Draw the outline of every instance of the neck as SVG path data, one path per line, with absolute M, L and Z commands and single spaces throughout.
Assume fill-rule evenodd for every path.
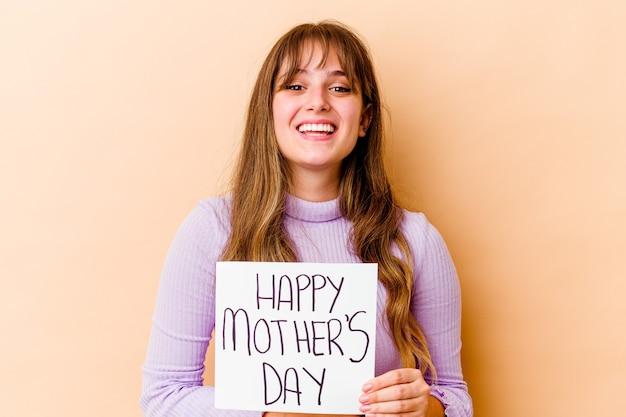
M 301 199 L 314 202 L 328 201 L 337 198 L 339 191 L 339 171 L 335 172 L 323 171 L 324 172 L 300 171 L 297 176 L 292 172 L 292 188 L 290 191 L 293 195 Z

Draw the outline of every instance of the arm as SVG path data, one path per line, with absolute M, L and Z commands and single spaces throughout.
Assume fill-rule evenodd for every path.
M 472 401 L 462 374 L 461 361 L 461 297 L 460 286 L 456 270 L 444 240 L 436 229 L 421 215 L 416 215 L 423 218 L 420 235 L 422 243 L 417 251 L 414 262 L 416 277 L 414 285 L 414 293 L 411 308 L 424 332 L 433 363 L 437 371 L 437 380 L 433 381 L 431 377 L 427 377 L 427 381 L 431 386 L 430 394 L 436 398 L 444 405 L 446 417 L 469 417 L 473 415 Z
M 179 229 L 168 253 L 163 270 L 153 320 L 153 325 L 146 360 L 143 368 L 144 376 L 140 403 L 145 416 L 155 417 L 198 416 L 227 417 L 261 417 L 261 412 L 251 412 L 214 409 L 214 387 L 203 386 L 204 359 L 214 325 L 214 282 L 215 264 L 226 233 L 211 207 L 204 203 L 191 212 Z
M 469 417 L 473 416 L 472 403 L 462 374 L 460 358 L 461 342 L 460 336 L 461 304 L 460 290 L 457 274 L 448 251 L 442 238 L 435 228 L 429 224 L 424 216 L 420 214 L 409 213 L 405 219 L 403 232 L 407 238 L 411 247 L 415 274 L 411 309 L 422 329 L 426 338 L 433 363 L 437 371 L 437 381 L 428 375 L 424 377 L 420 371 L 415 369 L 395 369 L 366 382 L 363 388 L 364 393 L 360 399 L 362 404 L 361 411 L 369 415 L 403 414 L 409 416 L 441 416 L 456 417 Z

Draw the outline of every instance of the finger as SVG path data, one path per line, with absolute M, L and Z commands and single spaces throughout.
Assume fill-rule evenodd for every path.
M 359 401 L 363 404 L 368 404 L 402 400 L 406 400 L 419 397 L 430 395 L 430 388 L 428 384 L 422 381 L 415 381 L 410 383 L 394 385 L 392 386 L 383 388 L 377 391 L 373 391 L 363 394 L 359 397 Z
M 394 401 L 381 402 L 362 405 L 359 410 L 367 416 L 386 417 L 400 417 L 400 415 L 423 415 L 427 409 L 428 403 L 427 396 L 420 396 L 420 397 Z
M 406 368 L 389 371 L 368 381 L 363 385 L 362 390 L 365 393 L 369 393 L 377 391 L 386 387 L 413 382 L 414 381 L 424 380 L 421 371 L 417 369 Z

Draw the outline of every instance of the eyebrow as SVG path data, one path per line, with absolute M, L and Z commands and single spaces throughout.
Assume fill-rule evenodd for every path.
M 333 71 L 328 71 L 330 76 L 341 77 L 347 77 L 347 74 L 342 70 L 335 70 Z M 295 74 L 308 74 L 309 72 L 308 70 L 304 69 L 297 69 L 295 72 Z

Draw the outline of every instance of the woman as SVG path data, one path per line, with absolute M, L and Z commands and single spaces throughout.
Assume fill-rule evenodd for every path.
M 144 373 L 142 404 L 146 416 L 224 416 L 261 417 L 261 412 L 214 409 L 214 388 L 202 386 L 203 363 L 214 325 L 215 261 L 238 261 L 370 262 L 379 264 L 379 304 L 376 344 L 375 378 L 364 382 L 359 411 L 369 416 L 472 416 L 472 405 L 460 366 L 460 295 L 457 275 L 443 240 L 422 214 L 408 212 L 397 205 L 383 165 L 381 101 L 372 63 L 366 48 L 353 31 L 336 22 L 298 25 L 283 36 L 271 50 L 260 71 L 250 101 L 239 161 L 233 176 L 232 189 L 229 195 L 202 201 L 183 223 L 173 242 L 164 267 Z M 280 413 L 266 412 L 264 417 L 276 417 Z

